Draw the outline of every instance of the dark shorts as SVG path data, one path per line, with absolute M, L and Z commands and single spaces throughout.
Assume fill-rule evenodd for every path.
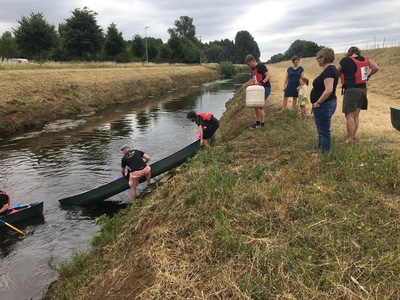
M 218 128 L 219 128 L 219 121 L 214 117 L 212 117 L 212 119 L 209 125 L 205 128 L 204 127 L 203 135 L 203 139 L 210 139 Z
M 358 109 L 367 110 L 368 106 L 367 93 L 367 89 L 365 88 L 347 88 L 344 93 L 343 100 L 342 108 L 342 112 L 346 114 L 349 113 L 354 112 Z
M 271 93 L 271 87 L 264 87 L 265 91 L 265 101 L 266 101 Z

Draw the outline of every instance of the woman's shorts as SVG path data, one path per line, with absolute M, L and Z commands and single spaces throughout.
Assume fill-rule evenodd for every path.
M 215 132 L 219 127 L 219 121 L 214 117 L 213 116 L 210 123 L 205 129 L 204 127 L 203 135 L 203 139 L 210 139 Z
M 271 93 L 271 87 L 264 87 L 265 91 L 265 98 L 264 96 L 265 102 L 267 100 Z
M 344 93 L 343 97 L 342 112 L 346 114 L 349 113 L 354 112 L 358 109 L 367 110 L 368 106 L 367 93 L 367 89 L 365 88 L 347 88 Z

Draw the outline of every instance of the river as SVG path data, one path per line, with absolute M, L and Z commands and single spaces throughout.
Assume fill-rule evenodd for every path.
M 44 201 L 44 211 L 42 217 L 16 224 L 16 227 L 28 233 L 25 237 L 7 227 L 0 230 L 0 300 L 40 299 L 52 281 L 57 280 L 58 272 L 50 266 L 69 259 L 74 251 L 87 251 L 91 236 L 99 231 L 99 227 L 95 223 L 95 219 L 104 214 L 110 215 L 125 207 L 130 198 L 130 191 L 125 191 L 97 205 L 89 207 L 60 207 L 58 200 L 70 195 L 85 191 L 111 181 L 120 174 L 121 146 L 129 145 L 142 150 L 150 155 L 152 163 L 179 150 L 195 140 L 196 125 L 186 120 L 186 114 L 189 110 L 212 112 L 217 118 L 221 117 L 225 109 L 225 103 L 232 98 L 235 90 L 244 80 L 239 78 L 239 83 L 227 80 L 220 80 L 176 92 L 172 92 L 162 97 L 150 98 L 140 103 L 119 105 L 95 114 L 81 115 L 73 119 L 59 120 L 46 125 L 43 129 L 0 139 L 0 188 L 10 193 L 12 205 Z

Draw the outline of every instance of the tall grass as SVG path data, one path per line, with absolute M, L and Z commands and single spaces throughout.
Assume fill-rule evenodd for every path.
M 208 266 L 197 270 L 203 275 L 211 273 L 215 275 L 202 287 L 211 294 L 218 292 L 218 288 L 224 285 L 234 284 L 239 290 L 235 291 L 230 288 L 219 292 L 220 299 L 242 298 L 263 299 L 289 298 L 296 299 L 398 299 L 400 287 L 400 264 L 399 203 L 400 153 L 388 153 L 378 148 L 369 148 L 360 143 L 349 145 L 335 141 L 332 151 L 324 156 L 316 154 L 316 136 L 312 121 L 288 114 L 282 116 L 279 123 L 268 123 L 264 130 L 250 131 L 207 154 L 202 152 L 194 158 L 185 176 L 185 193 L 181 194 L 187 210 L 195 212 L 192 218 L 185 218 L 181 228 L 201 228 L 200 233 L 191 230 L 191 237 L 180 242 L 193 249 L 207 244 L 202 250 L 192 254 L 195 258 L 194 266 Z M 199 291 L 195 282 L 192 287 L 185 284 L 185 293 L 195 297 Z M 185 249 L 174 249 L 175 255 L 183 255 Z M 262 144 L 262 149 L 255 146 Z

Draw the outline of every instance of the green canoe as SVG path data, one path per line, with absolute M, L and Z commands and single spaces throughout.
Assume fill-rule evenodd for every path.
M 124 191 L 129 189 L 128 180 L 122 177 L 118 179 L 94 189 L 82 193 L 58 200 L 62 205 L 71 206 L 82 206 L 91 205 L 97 203 Z M 150 165 L 152 178 L 160 175 L 182 164 L 189 158 L 194 156 L 200 147 L 200 143 L 198 139 L 197 141 L 174 153 Z M 142 177 L 140 182 L 144 182 L 146 178 Z
M 14 224 L 22 221 L 30 219 L 43 214 L 43 202 L 36 202 L 38 203 L 33 203 L 28 205 L 24 205 L 10 209 L 4 215 L 0 215 L 0 219 L 5 222 L 10 224 Z M 2 222 L 0 222 L 0 228 L 4 226 L 6 226 L 7 225 Z M 14 213 L 10 214 L 11 211 L 14 211 Z
M 391 113 L 391 120 L 392 126 L 396 129 L 400 131 L 400 108 L 390 107 Z

